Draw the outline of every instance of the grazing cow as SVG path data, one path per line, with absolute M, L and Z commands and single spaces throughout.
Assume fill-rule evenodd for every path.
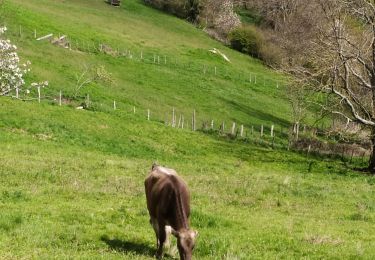
M 195 240 L 197 236 L 198 232 L 194 231 L 189 228 L 190 203 L 190 195 L 186 184 L 180 176 L 172 169 L 165 168 L 154 164 L 150 173 L 145 182 L 145 189 L 147 201 L 147 205 L 150 216 L 150 221 L 156 234 L 157 242 L 157 251 L 156 255 L 158 259 L 161 259 L 163 254 L 163 246 L 171 232 L 177 239 L 177 244 L 181 260 L 190 260 L 192 256 L 192 252 L 195 245 Z

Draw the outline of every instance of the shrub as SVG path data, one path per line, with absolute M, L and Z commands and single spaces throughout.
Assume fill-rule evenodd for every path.
M 233 30 L 229 33 L 228 38 L 233 49 L 237 50 L 241 52 L 245 53 L 257 58 L 261 58 L 261 50 L 263 43 L 264 45 L 264 40 L 262 34 L 253 26 L 242 26 L 244 27 L 239 27 Z

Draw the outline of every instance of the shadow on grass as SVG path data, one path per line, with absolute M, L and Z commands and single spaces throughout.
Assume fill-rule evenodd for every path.
M 282 118 L 272 115 L 274 114 L 267 113 L 262 111 L 243 104 L 238 103 L 232 100 L 225 98 L 221 97 L 222 101 L 223 101 L 235 110 L 240 111 L 250 116 L 256 117 L 257 118 L 262 121 L 268 122 L 272 122 L 286 128 L 290 126 L 290 122 Z
M 113 238 L 115 239 L 111 239 L 104 235 L 104 236 L 101 237 L 101 241 L 105 242 L 111 249 L 115 251 L 122 252 L 136 253 L 136 254 L 150 257 L 154 257 L 156 249 L 151 247 L 148 245 L 144 243 L 129 241 L 124 241 L 119 239 Z

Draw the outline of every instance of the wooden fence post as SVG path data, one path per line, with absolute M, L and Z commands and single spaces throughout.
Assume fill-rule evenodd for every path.
M 113 109 L 116 110 L 116 101 L 113 101 Z
M 149 122 L 150 118 L 150 109 L 148 109 L 147 112 L 147 119 Z
M 182 117 L 181 128 L 184 129 L 184 116 L 182 114 Z
M 299 137 L 299 123 L 297 122 L 295 126 L 296 128 L 296 141 L 298 141 Z
M 182 119 L 182 115 L 180 113 L 180 115 L 177 128 L 180 128 L 181 123 Z
M 194 108 L 193 112 L 192 123 L 192 130 L 195 131 L 196 131 L 196 111 Z
M 88 93 L 87 95 L 86 102 L 87 108 L 89 108 L 90 104 L 90 97 Z
M 263 137 L 264 129 L 263 123 L 261 126 L 260 137 Z
M 16 97 L 18 100 L 19 96 L 19 90 L 17 86 L 16 88 Z
M 133 107 L 133 111 L 134 115 L 136 113 L 136 109 L 134 105 Z
M 62 106 L 62 92 L 60 89 L 59 96 L 59 106 Z
M 34 30 L 34 39 L 38 38 L 37 37 L 37 32 L 35 28 Z
M 38 101 L 40 104 L 41 100 L 41 91 L 40 86 L 37 87 L 38 95 Z
M 245 126 L 241 125 L 240 132 L 240 136 L 243 137 L 244 127 Z
M 232 135 L 234 135 L 236 124 L 237 123 L 233 122 L 231 132 Z
M 214 125 L 214 120 L 211 120 L 211 128 L 213 131 Z
M 175 119 L 175 109 L 173 106 L 172 111 L 172 127 L 175 127 L 175 122 L 176 124 Z
M 274 125 L 272 125 L 271 128 L 271 137 L 275 136 L 274 135 Z

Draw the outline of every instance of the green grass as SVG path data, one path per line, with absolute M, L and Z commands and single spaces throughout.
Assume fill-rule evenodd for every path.
M 49 80 L 51 85 L 44 90 L 45 95 L 55 97 L 61 89 L 66 97 L 73 97 L 74 75 L 84 63 L 103 65 L 113 73 L 116 85 L 95 84 L 82 91 L 81 95 L 90 94 L 93 104 L 92 110 L 77 110 L 73 107 L 83 100 L 76 100 L 70 105 L 56 106 L 51 100 L 24 102 L 4 97 L 0 99 L 0 258 L 9 259 L 29 258 L 40 259 L 60 258 L 107 259 L 152 259 L 155 249 L 154 232 L 149 224 L 143 187 L 143 181 L 154 161 L 176 169 L 188 183 L 192 194 L 192 208 L 191 225 L 201 233 L 194 253 L 195 259 L 353 258 L 372 259 L 375 255 L 375 210 L 374 177 L 353 172 L 347 162 L 295 153 L 263 147 L 244 140 L 234 140 L 216 135 L 168 127 L 162 122 L 167 112 L 170 118 L 172 106 L 188 118 L 195 107 L 200 122 L 210 120 L 242 123 L 246 126 L 274 123 L 278 129 L 289 125 L 289 108 L 282 96 L 282 89 L 275 88 L 275 81 L 283 81 L 283 77 L 265 68 L 258 62 L 224 47 L 187 23 L 142 5 L 140 1 L 128 0 L 119 8 L 112 8 L 101 1 L 70 1 L 34 0 L 18 2 L 8 0 L 1 10 L 1 18 L 10 28 L 9 36 L 20 48 L 21 57 L 32 61 L 32 72 L 26 81 Z M 51 32 L 65 34 L 82 42 L 102 42 L 138 53 L 142 50 L 148 60 L 142 62 L 136 59 L 118 58 L 93 52 L 71 51 L 33 40 L 34 28 L 40 36 Z M 178 64 L 154 65 L 152 59 L 154 52 L 161 56 L 167 55 L 178 60 Z M 214 47 L 223 50 L 233 61 L 227 65 L 218 57 L 210 55 L 207 50 Z M 256 85 L 246 82 L 249 72 L 266 77 L 270 83 L 264 87 L 261 80 Z M 227 75 L 214 76 L 212 70 L 214 66 L 227 71 Z M 146 111 L 149 107 L 152 112 L 151 121 L 146 121 Z M 111 105 L 114 99 L 118 102 L 118 110 L 112 111 Z M 211 71 L 203 76 L 202 69 L 205 64 Z M 18 34 L 18 25 L 23 27 L 22 38 Z M 138 108 L 135 116 L 131 111 L 134 105 Z

